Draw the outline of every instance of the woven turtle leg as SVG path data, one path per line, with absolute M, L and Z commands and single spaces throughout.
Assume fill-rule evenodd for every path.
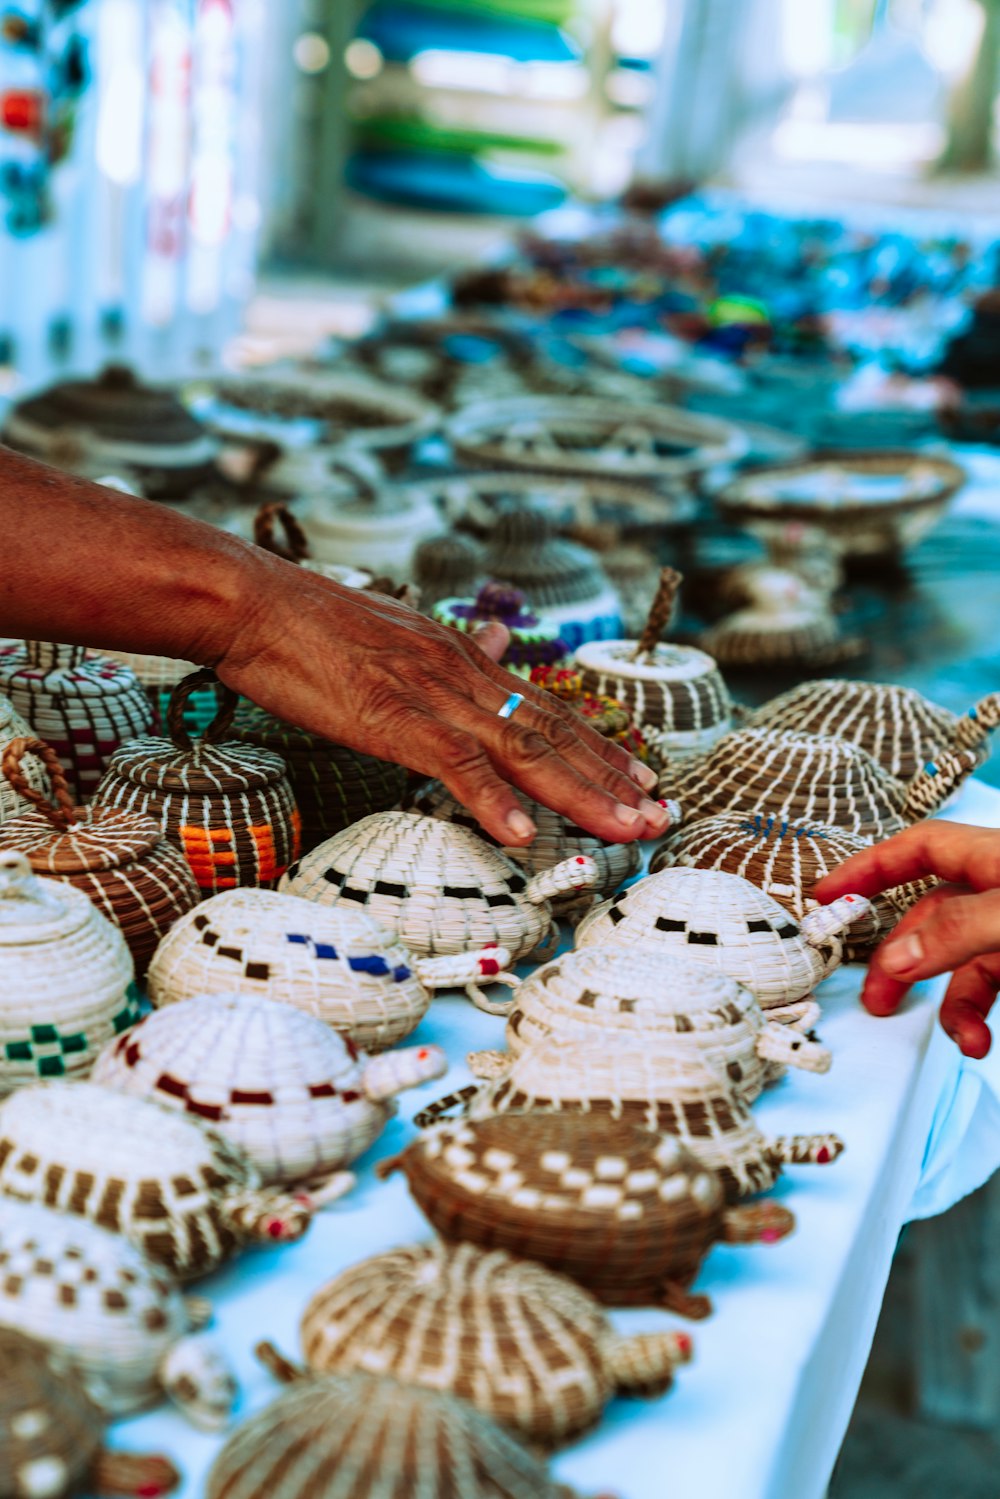
M 660 1291 L 660 1303 L 663 1308 L 693 1320 L 703 1320 L 711 1314 L 713 1309 L 710 1298 L 703 1294 L 692 1294 L 678 1282 L 663 1282 Z
M 145 1499 L 153 1499 L 157 1496 L 171 1493 L 180 1483 L 180 1474 L 165 1457 L 136 1455 L 110 1451 L 100 1453 L 90 1472 L 89 1481 L 94 1493 L 102 1499 L 118 1499 L 122 1496 L 141 1496 Z

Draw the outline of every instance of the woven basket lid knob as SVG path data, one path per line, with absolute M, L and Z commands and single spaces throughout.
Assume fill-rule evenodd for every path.
M 61 904 L 35 876 L 25 854 L 12 850 L 0 850 L 0 924 L 11 923 L 21 924 L 50 922 L 54 916 L 61 913 Z

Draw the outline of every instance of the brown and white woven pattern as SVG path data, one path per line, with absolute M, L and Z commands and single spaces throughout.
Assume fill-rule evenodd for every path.
M 637 642 L 624 640 L 591 641 L 577 650 L 573 661 L 582 674 L 584 690 L 617 698 L 627 706 L 643 734 L 651 740 L 660 752 L 678 763 L 709 750 L 730 729 L 732 706 L 730 696 L 713 658 L 694 648 L 661 642 L 643 660 L 633 660 Z
M 172 691 L 185 677 L 198 670 L 196 664 L 182 660 L 146 654 L 116 651 L 90 651 L 89 655 L 102 655 L 131 669 L 144 689 L 153 709 L 157 728 L 165 721 Z M 218 692 L 213 684 L 207 682 L 205 686 L 190 694 L 185 703 L 183 720 L 185 728 L 193 735 L 201 735 L 218 712 Z
M 479 1076 L 504 1075 L 514 1059 L 543 1042 L 640 1047 L 647 1041 L 657 1049 L 672 1049 L 679 1058 L 694 1053 L 718 1071 L 732 1090 L 750 1104 L 782 1070 L 779 1061 L 814 1071 L 828 1070 L 831 1054 L 795 1029 L 766 1022 L 756 997 L 744 985 L 722 973 L 653 948 L 606 945 L 565 953 L 523 979 L 506 1023 L 507 1053 L 477 1053 L 468 1058 L 473 1071 Z
M 149 738 L 137 740 L 115 752 L 95 795 L 95 803 L 149 816 L 184 855 L 202 892 L 212 894 L 239 886 L 274 885 L 298 853 L 299 819 L 282 759 L 270 751 L 234 742 L 217 742 L 227 731 L 236 705 L 236 695 L 225 690 L 219 714 L 202 739 L 192 743 L 181 723 L 187 697 L 213 675 L 199 671 L 188 677 L 173 692 L 169 714 L 171 739 Z
M 462 1399 L 400 1383 L 387 1377 L 356 1372 L 299 1383 L 239 1428 L 218 1456 L 206 1484 L 205 1499 L 400 1499 L 578 1499 L 573 1490 L 550 1479 L 543 1464 L 507 1432 Z
M 94 1082 L 205 1121 L 251 1162 L 265 1183 L 288 1184 L 325 1179 L 364 1153 L 392 1117 L 394 1094 L 444 1074 L 448 1064 L 438 1046 L 407 1048 L 370 1060 L 323 1022 L 287 1005 L 249 995 L 201 996 L 153 1013 L 102 1053 L 94 1072 Z M 345 1190 L 353 1179 L 346 1177 L 335 1185 Z
M 842 636 L 836 619 L 824 606 L 799 604 L 781 608 L 750 607 L 736 611 L 700 635 L 699 643 L 723 667 L 801 666 L 820 667 L 855 660 L 865 652 L 866 646 L 860 638 Z
M 3 1493 L 11 1499 L 38 1499 L 39 1495 L 62 1499 L 80 1494 L 100 1448 L 102 1431 L 100 1416 L 76 1379 L 65 1371 L 56 1353 L 16 1330 L 0 1329 L 0 1472 L 3 1476 Z
M 596 877 L 596 867 L 582 855 L 578 866 L 572 861 L 530 882 L 511 860 L 465 828 L 415 813 L 398 811 L 371 815 L 323 844 L 290 869 L 281 882 L 280 890 L 329 905 L 352 902 L 395 933 L 412 952 L 429 955 L 466 952 L 495 942 L 508 950 L 515 959 L 527 956 L 555 934 L 547 899 L 574 890 L 574 866 L 579 870 L 576 886 L 586 888 Z M 567 874 L 562 884 L 550 878 Z
M 364 1370 L 459 1396 L 533 1444 L 551 1447 L 569 1441 L 596 1425 L 609 1398 L 630 1388 L 625 1372 L 632 1354 L 646 1362 L 642 1393 L 662 1392 L 671 1385 L 674 1366 L 685 1356 L 687 1339 L 669 1333 L 641 1340 L 617 1339 L 598 1303 L 573 1282 L 534 1263 L 499 1252 L 435 1241 L 392 1250 L 356 1264 L 321 1289 L 309 1302 L 300 1324 L 305 1362 L 317 1373 L 343 1373 Z
M 0 759 L 12 740 L 32 737 L 31 727 L 15 710 L 8 699 L 0 695 Z M 31 803 L 11 786 L 0 769 L 0 827 L 10 819 L 30 809 Z M 41 762 L 36 755 L 25 755 L 23 762 L 23 774 L 30 787 L 38 792 L 48 794 L 51 789 L 49 781 Z
M 894 685 L 832 679 L 805 682 L 758 708 L 750 717 L 750 726 L 781 730 L 792 729 L 840 738 L 860 746 L 875 758 L 882 767 L 899 780 L 910 781 L 927 762 L 964 750 L 973 750 L 981 762 L 989 753 L 988 736 L 1000 723 L 1000 694 L 990 694 L 961 718 L 927 699 L 913 689 Z
M 644 878 L 588 914 L 576 931 L 577 948 L 607 943 L 624 946 L 653 945 L 718 969 L 749 987 L 765 1010 L 795 1005 L 809 997 L 816 985 L 840 964 L 843 954 L 843 936 L 855 909 L 859 920 L 867 913 L 868 903 L 854 896 L 846 909 L 837 904 L 823 909 L 834 926 L 811 938 L 779 903 L 739 876 L 713 870 L 670 868 Z
M 248 1161 L 193 1117 L 176 1115 L 155 1104 L 87 1082 L 52 1082 L 13 1094 L 0 1105 L 0 1195 L 35 1202 L 85 1218 L 125 1236 L 157 1264 L 182 1280 L 207 1273 L 244 1243 L 295 1240 L 306 1231 L 312 1211 L 308 1200 L 293 1200 L 260 1187 L 258 1175 Z
M 94 792 L 114 752 L 124 743 L 151 732 L 154 715 L 144 691 L 132 671 L 106 658 L 88 658 L 86 648 L 29 641 L 19 650 L 0 657 L 0 687 L 36 736 L 47 741 L 56 750 L 77 800 L 84 801 Z
M 102 1045 L 138 1019 L 138 1005 L 131 992 L 133 963 L 121 933 L 96 910 L 84 893 L 64 883 L 35 877 L 22 853 L 0 850 L 0 1095 L 47 1077 L 83 1077 L 89 1072 Z

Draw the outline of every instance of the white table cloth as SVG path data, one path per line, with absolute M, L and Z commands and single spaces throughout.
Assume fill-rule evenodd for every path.
M 554 1459 L 554 1471 L 583 1495 L 614 1494 L 620 1499 L 822 1499 L 850 1416 L 872 1340 L 898 1234 L 908 1216 L 937 1213 L 988 1178 L 1000 1162 L 1000 1115 L 990 1066 L 965 1063 L 934 1021 L 943 983 L 929 984 L 892 1020 L 873 1019 L 859 1006 L 860 968 L 836 973 L 819 991 L 824 1011 L 819 1031 L 836 1059 L 827 1077 L 792 1073 L 754 1108 L 760 1125 L 770 1133 L 836 1130 L 848 1147 L 832 1167 L 790 1169 L 775 1194 L 796 1212 L 797 1231 L 778 1246 L 713 1248 L 696 1286 L 714 1299 L 714 1317 L 695 1325 L 649 1308 L 612 1313 L 623 1329 L 685 1326 L 695 1337 L 695 1356 L 668 1395 L 654 1402 L 615 1401 L 598 1431 Z M 463 1056 L 471 1048 L 500 1044 L 502 1021 L 480 1014 L 462 997 L 437 998 L 414 1039 L 443 1044 L 455 1062 L 447 1080 L 403 1096 L 401 1114 L 361 1164 L 357 1189 L 318 1218 L 300 1245 L 251 1252 L 196 1288 L 214 1300 L 218 1327 L 243 1385 L 242 1415 L 275 1396 L 278 1387 L 252 1356 L 255 1343 L 265 1337 L 298 1359 L 297 1323 L 306 1301 L 319 1284 L 365 1256 L 429 1233 L 400 1176 L 380 1184 L 370 1168 L 374 1159 L 397 1152 L 412 1135 L 408 1119 L 417 1108 L 469 1078 Z M 197 1433 L 167 1407 L 112 1428 L 114 1445 L 167 1452 L 186 1473 L 180 1499 L 200 1499 L 218 1439 Z M 947 816 L 1000 827 L 1000 794 L 975 784 L 965 789 Z

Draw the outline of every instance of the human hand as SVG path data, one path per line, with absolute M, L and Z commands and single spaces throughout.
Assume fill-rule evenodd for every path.
M 912 906 L 874 954 L 861 996 L 868 1011 L 879 1016 L 895 1013 L 906 990 L 918 980 L 953 971 L 940 1014 L 941 1024 L 966 1056 L 982 1059 L 990 1049 L 991 1039 L 986 1019 L 1000 987 L 1000 831 L 940 820 L 922 822 L 851 857 L 816 885 L 812 894 L 825 904 L 850 891 L 872 896 L 899 884 L 931 876 L 944 882 Z

